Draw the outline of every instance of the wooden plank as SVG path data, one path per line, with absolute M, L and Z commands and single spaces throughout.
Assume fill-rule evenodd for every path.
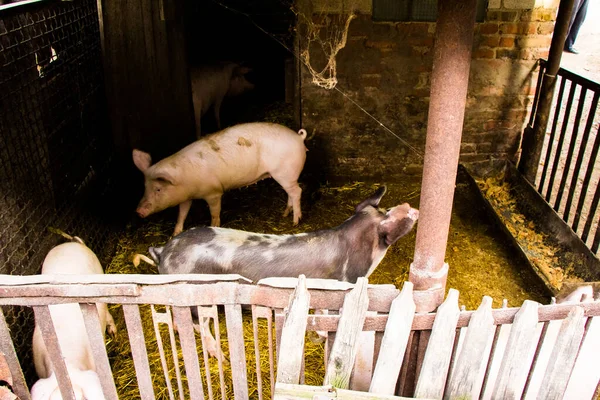
M 540 329 L 540 333 L 537 347 L 535 351 L 531 366 L 525 385 L 524 390 L 523 399 L 535 399 L 539 390 L 555 343 L 559 332 L 562 321 L 550 321 L 543 323 L 538 323 L 538 329 Z
M 318 289 L 321 290 L 352 290 L 357 285 L 349 282 L 330 279 L 305 278 L 306 288 L 310 290 Z M 279 288 L 289 288 L 293 289 L 297 287 L 299 278 L 289 277 L 270 277 L 268 278 L 264 278 L 258 281 L 256 285 L 261 285 Z M 374 288 L 397 291 L 395 285 L 391 284 L 368 284 L 367 288 Z
M 12 379 L 11 385 L 18 398 L 22 400 L 31 400 L 31 396 L 20 365 L 11 337 L 9 328 L 6 321 L 2 307 L 0 307 L 0 351 L 3 355 L 11 373 Z
M 232 282 L 241 282 L 252 283 L 251 280 L 237 274 L 181 274 L 173 275 L 163 274 L 157 275 L 135 274 L 83 274 L 79 275 L 57 274 L 46 274 L 42 275 L 0 275 L 0 287 L 5 287 L 27 285 L 42 285 L 46 284 L 50 285 L 73 284 L 132 284 L 157 285 L 182 282 L 193 283 Z
M 317 386 L 290 384 L 286 384 L 278 382 L 275 387 L 274 400 L 286 400 L 309 399 L 321 400 L 336 399 L 378 400 L 406 400 L 411 398 L 389 395 L 375 394 L 351 390 L 336 388 L 331 385 Z
M 581 346 L 564 395 L 564 400 L 592 399 L 594 395 L 600 379 L 600 368 L 598 368 L 598 356 L 600 353 L 600 317 L 596 317 L 588 320 L 586 332 Z
M 273 349 L 272 326 L 272 310 L 268 308 L 256 306 L 252 305 L 252 310 L 253 332 L 254 336 L 255 358 L 255 363 L 257 375 L 258 391 L 259 400 L 262 400 L 263 396 L 262 383 L 262 375 L 260 357 L 260 345 L 258 331 L 258 319 L 262 318 L 267 320 L 268 338 L 269 362 L 270 372 L 271 393 L 274 393 L 274 385 L 275 381 L 274 376 L 274 358 Z
M 369 299 L 367 293 L 367 278 L 362 277 L 357 280 L 355 288 L 346 296 L 343 307 L 341 312 L 339 325 L 329 358 L 325 376 L 324 385 L 330 384 L 338 388 L 344 389 L 348 388 L 350 376 L 355 359 L 357 350 L 356 348 L 358 335 L 362 330 L 368 307 Z
M 411 331 L 409 337 L 403 363 L 401 369 L 399 378 L 396 387 L 395 395 L 410 396 L 414 393 L 417 357 L 419 338 L 420 334 L 424 331 Z
M 96 372 L 98 375 L 104 396 L 107 400 L 117 400 L 118 396 L 106 349 L 104 331 L 101 326 L 98 313 L 97 306 L 92 303 L 80 304 L 86 329 L 88 336 L 90 346 L 94 360 Z
M 546 373 L 543 379 L 538 398 L 551 399 L 562 399 L 568 383 L 569 378 L 577 357 L 577 352 L 579 348 L 584 334 L 585 322 L 584 313 L 582 308 L 575 306 L 567 318 L 563 321 L 546 370 Z
M 456 360 L 454 368 L 450 374 L 447 391 L 449 398 L 465 398 L 478 399 L 480 394 L 486 367 L 494 337 L 495 329 L 494 320 L 492 314 L 492 298 L 488 296 L 484 296 L 482 302 L 471 319 L 459 354 Z
M 349 386 L 351 390 L 357 391 L 368 392 L 371 384 L 371 380 L 373 372 L 374 357 L 375 335 L 375 331 L 363 331 L 359 333 L 357 348 L 357 352 L 354 365 L 351 374 Z
M 45 346 L 51 359 L 52 365 L 52 369 L 56 376 L 60 390 L 63 399 L 68 400 L 75 400 L 75 397 L 64 359 L 56 333 L 50 311 L 50 306 L 39 306 L 33 308 L 35 316 L 35 323 L 39 326 Z
M 402 291 L 392 303 L 382 342 L 378 360 L 373 375 L 370 387 L 368 392 L 382 394 L 393 394 L 396 386 L 404 359 L 410 334 L 416 306 L 413 299 L 413 284 L 408 281 L 404 283 Z
M 204 393 L 197 351 L 197 343 L 195 337 L 193 324 L 189 307 L 173 307 L 173 313 L 174 321 L 177 325 L 178 333 L 180 340 L 184 363 L 190 396 L 191 399 L 204 399 Z
M 212 400 L 212 381 L 210 376 L 210 372 L 208 354 L 209 353 L 208 348 L 210 345 L 206 341 L 206 337 L 210 337 L 209 322 L 212 318 L 214 331 L 215 332 L 213 345 L 215 349 L 213 351 L 216 355 L 219 372 L 221 398 L 226 400 L 226 386 L 224 376 L 224 369 L 223 365 L 224 359 L 224 355 L 221 344 L 220 335 L 219 315 L 217 306 L 214 305 L 210 307 L 197 307 L 198 317 L 200 322 L 204 319 L 205 323 L 200 323 L 199 327 L 203 350 L 203 355 L 205 362 L 205 367 L 209 396 Z
M 416 383 L 415 394 L 416 398 L 428 397 L 433 398 L 442 398 L 444 390 L 454 343 L 456 333 L 457 323 L 460 312 L 458 305 L 458 291 L 454 289 L 450 289 L 446 299 L 438 308 L 437 313 L 423 362 L 423 364 Z
M 141 319 L 139 309 L 137 305 L 123 304 L 123 308 L 130 344 L 140 395 L 141 399 L 154 399 L 155 397 L 148 359 Z
M 241 306 L 238 304 L 226 304 L 225 308 L 227 332 L 229 343 L 230 362 L 231 364 L 234 395 L 236 399 L 248 399 L 248 393 L 246 363 Z
M 535 334 L 538 322 L 538 303 L 530 300 L 525 300 L 519 312 L 516 314 L 500 367 L 492 396 L 492 398 L 512 399 L 516 399 L 521 397 L 530 367 L 537 338 Z
M 159 351 L 163 371 L 167 385 L 167 390 L 169 394 L 169 399 L 174 400 L 175 398 L 171 381 L 172 379 L 169 373 L 169 368 L 166 359 L 164 347 L 161 334 L 159 328 L 161 324 L 166 324 L 168 328 L 174 368 L 178 385 L 179 398 L 182 400 L 184 395 L 179 364 L 179 360 L 177 348 L 174 336 L 172 319 L 169 307 L 165 307 L 165 312 L 157 312 L 154 306 L 151 306 L 151 312 L 155 334 Z
M 281 342 L 279 347 L 277 367 L 277 376 L 276 381 L 283 383 L 296 384 L 300 382 L 301 369 L 304 358 L 304 350 L 306 326 L 310 300 L 310 295 L 307 290 L 304 275 L 301 275 L 301 279 L 298 280 L 298 285 L 290 298 L 282 331 Z

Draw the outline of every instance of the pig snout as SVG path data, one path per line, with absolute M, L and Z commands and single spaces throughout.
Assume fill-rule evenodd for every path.
M 150 202 L 143 200 L 139 203 L 139 204 L 136 210 L 136 212 L 141 218 L 145 218 L 151 214 L 152 212 L 152 206 Z
M 407 217 L 414 221 L 417 221 L 419 217 L 419 213 L 418 209 L 415 209 L 411 207 L 407 213 Z

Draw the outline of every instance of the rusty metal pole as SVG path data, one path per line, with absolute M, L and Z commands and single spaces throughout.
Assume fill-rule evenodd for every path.
M 519 162 L 518 169 L 530 183 L 534 184 L 540 159 L 544 141 L 544 137 L 547 129 L 554 91 L 557 79 L 556 75 L 559 69 L 564 45 L 567 35 L 573 7 L 575 0 L 561 0 L 555 25 L 549 53 L 548 61 L 541 85 L 539 99 L 533 127 L 528 127 L 524 130 L 521 148 L 521 156 Z
M 433 67 L 431 75 L 431 90 L 421 192 L 420 213 L 414 260 L 410 267 L 409 280 L 414 284 L 417 312 L 432 312 L 443 300 L 448 270 L 448 266 L 444 261 L 450 222 L 459 157 L 465 109 L 474 32 L 476 8 L 476 0 L 445 0 L 438 2 L 438 15 L 433 53 Z

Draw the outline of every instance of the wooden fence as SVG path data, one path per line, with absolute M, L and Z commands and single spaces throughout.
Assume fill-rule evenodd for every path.
M 121 304 L 127 332 L 137 379 L 131 384 L 139 386 L 140 399 L 154 399 L 158 389 L 151 376 L 148 354 L 149 338 L 144 336 L 141 306 L 150 305 L 161 359 L 152 368 L 163 366 L 170 399 L 181 398 L 202 399 L 227 398 L 223 382 L 231 382 L 233 396 L 237 399 L 250 398 L 248 376 L 254 376 L 260 383 L 256 398 L 270 392 L 276 399 L 301 398 L 309 390 L 308 398 L 395 398 L 399 396 L 421 398 L 520 398 L 524 392 L 526 398 L 591 398 L 598 382 L 598 368 L 588 368 L 589 363 L 595 363 L 600 350 L 600 302 L 542 305 L 527 300 L 520 308 L 491 309 L 491 298 L 485 296 L 478 311 L 461 311 L 458 304 L 458 292 L 452 289 L 437 313 L 416 314 L 411 284 L 406 282 L 401 292 L 391 285 L 368 285 L 364 278 L 355 285 L 341 282 L 306 279 L 267 279 L 252 285 L 240 276 L 180 275 L 105 275 L 85 276 L 0 276 L 0 306 L 17 305 L 33 307 L 41 326 L 64 398 L 72 399 L 71 386 L 49 313 L 49 304 L 80 303 L 105 398 L 118 399 L 115 377 L 123 372 L 111 368 L 96 309 L 91 303 Z M 201 336 L 203 350 L 199 351 L 189 306 L 199 306 L 199 315 L 213 318 L 217 342 L 227 339 L 231 377 L 226 375 L 220 362 L 217 380 L 208 375 L 207 346 Z M 321 386 L 303 386 L 306 331 L 325 332 L 327 337 L 323 359 L 326 367 Z M 10 383 L 16 395 L 23 400 L 30 399 L 30 394 L 12 343 L 9 329 L 0 311 L 0 350 L 9 368 L 10 376 L 1 378 Z M 247 359 L 249 343 L 253 343 L 256 361 L 261 350 L 270 353 L 267 370 Z M 258 319 L 267 320 L 269 345 L 258 348 Z M 170 354 L 176 359 L 180 350 L 183 368 L 166 369 L 165 355 Z M 245 334 L 243 314 L 251 313 L 253 341 Z M 218 321 L 222 318 L 221 305 L 226 319 L 226 337 L 219 337 Z M 160 324 L 168 327 L 169 339 L 163 343 L 156 327 Z M 157 312 L 158 306 L 164 306 L 165 311 Z

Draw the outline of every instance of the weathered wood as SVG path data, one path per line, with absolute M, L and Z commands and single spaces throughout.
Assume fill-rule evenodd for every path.
M 0 275 L 0 287 L 5 287 L 25 285 L 41 285 L 46 284 L 50 285 L 73 284 L 132 284 L 155 285 L 184 282 L 189 283 L 237 282 L 253 283 L 251 280 L 237 274 L 178 274 L 174 275 L 162 274 L 158 275 L 138 274 L 81 274 L 77 275 L 61 274 L 45 274 L 43 275 Z M 77 286 L 71 286 L 71 290 L 76 290 Z M 66 295 L 74 295 L 72 291 Z
M 562 399 L 567 386 L 570 375 L 576 360 L 578 350 L 584 334 L 585 322 L 583 310 L 578 306 L 574 307 L 569 315 L 563 322 L 551 355 L 550 360 L 543 379 L 538 397 L 540 399 Z
M 478 399 L 480 393 L 490 351 L 494 337 L 495 328 L 494 321 L 492 314 L 492 298 L 488 296 L 484 296 L 482 302 L 473 316 L 466 331 L 464 341 L 449 378 L 449 384 L 444 398 Z
M 104 396 L 107 400 L 118 399 L 116 388 L 106 349 L 104 331 L 101 326 L 98 313 L 97 306 L 94 304 L 80 304 L 91 350 L 93 355 L 96 372 L 100 380 Z
M 540 329 L 540 333 L 537 347 L 535 351 L 530 370 L 526 380 L 525 386 L 523 392 L 523 399 L 535 399 L 539 390 L 555 343 L 559 332 L 562 321 L 549 321 L 544 323 L 538 323 L 538 329 Z
M 412 294 L 413 284 L 408 281 L 404 283 L 402 291 L 392 303 L 384 333 L 377 363 L 373 375 L 370 387 L 369 392 L 373 393 L 393 395 L 406 351 L 416 307 Z
M 13 380 L 11 385 L 16 395 L 22 400 L 31 400 L 30 394 L 21 368 L 18 359 L 10 333 L 10 331 L 6 322 L 3 309 L 0 306 L 0 351 L 4 356 L 9 368 Z
M 357 348 L 357 352 L 354 365 L 351 374 L 349 387 L 351 390 L 367 392 L 369 389 L 373 372 L 374 357 L 375 335 L 375 331 L 363 331 L 359 333 Z M 366 312 L 370 314 L 375 312 Z
M 367 278 L 362 277 L 357 280 L 355 288 L 346 296 L 340 317 L 340 321 L 336 335 L 329 358 L 324 381 L 325 385 L 330 384 L 338 388 L 344 389 L 348 388 L 350 376 L 356 355 L 356 348 L 358 335 L 362 330 L 368 306 L 369 299 L 367 293 Z
M 153 399 L 154 395 L 153 384 L 151 376 L 141 319 L 138 305 L 123 304 L 123 311 L 127 328 L 130 344 L 140 395 L 141 399 Z
M 200 371 L 200 367 L 197 352 L 197 344 L 194 333 L 194 329 L 189 307 L 173 307 L 173 314 L 174 320 L 177 325 L 178 335 L 180 340 L 184 363 L 188 385 L 190 398 L 204 400 L 204 395 L 203 386 Z
M 211 351 L 216 355 L 218 365 L 219 373 L 221 396 L 222 400 L 226 399 L 226 386 L 224 378 L 224 369 L 223 365 L 224 357 L 221 346 L 220 335 L 219 316 L 217 307 L 214 305 L 210 307 L 196 307 L 200 324 L 197 328 L 200 332 L 207 382 L 209 398 L 212 399 L 212 381 L 209 363 L 209 346 L 211 347 Z M 206 339 L 211 337 L 209 327 L 209 323 L 212 318 L 215 335 L 213 339 L 208 340 Z M 201 323 L 204 319 L 205 323 Z M 209 340 L 211 344 L 207 343 Z
M 422 367 L 417 380 L 415 391 L 415 397 L 420 398 L 424 397 L 437 398 L 441 398 L 443 394 L 444 390 L 454 342 L 459 314 L 458 301 L 458 291 L 450 288 L 446 300 L 439 306 L 423 362 Z
M 357 285 L 349 282 L 328 279 L 306 278 L 306 288 L 310 290 L 351 290 Z M 294 289 L 297 287 L 299 278 L 289 277 L 271 277 L 269 278 L 264 278 L 258 281 L 256 285 L 261 285 L 279 288 L 289 288 Z M 376 284 L 378 285 L 368 284 L 367 288 L 376 288 L 379 290 L 384 290 L 397 291 L 395 285 L 389 284 Z
M 402 400 L 410 398 L 390 395 L 384 395 L 337 388 L 331 385 L 317 386 L 289 384 L 280 383 L 278 382 L 275 387 L 274 400 L 288 400 L 311 399 L 317 400 L 340 399 L 348 400 L 352 399 L 367 400 Z
M 293 294 L 290 298 L 282 331 L 280 350 L 278 353 L 277 376 L 277 382 L 295 384 L 300 382 L 301 369 L 304 356 L 304 347 L 307 318 L 310 300 L 310 295 L 307 290 L 304 275 L 301 275 L 296 288 Z
M 241 306 L 238 304 L 226 304 L 225 308 L 227 332 L 227 336 L 229 341 L 229 349 L 234 395 L 236 399 L 248 399 L 248 390 L 245 352 Z
M 512 399 L 517 399 L 521 397 L 533 356 L 536 342 L 538 338 L 535 334 L 538 322 L 538 303 L 529 300 L 525 300 L 519 312 L 516 314 L 504 354 L 492 396 L 493 398 Z
M 595 317 L 588 320 L 586 332 L 580 349 L 564 395 L 564 400 L 592 399 L 596 391 L 596 387 L 600 381 L 600 368 L 598 368 L 598 356 L 600 353 L 600 317 Z
M 169 307 L 165 307 L 165 312 L 157 312 L 154 306 L 151 306 L 151 313 L 161 361 L 169 395 L 170 400 L 174 400 L 174 395 L 171 380 L 172 379 L 169 373 L 169 368 L 167 364 L 164 347 L 161 334 L 159 328 L 160 324 L 164 324 L 168 326 L 170 343 L 178 388 L 180 400 L 183 400 L 184 395 L 180 369 L 179 366 L 179 360 L 177 348 L 174 336 L 172 318 Z
M 418 348 L 419 336 L 422 331 L 411 331 L 408 340 L 407 346 L 398 381 L 396 385 L 395 395 L 412 396 L 416 379 L 415 377 L 416 373 L 416 364 Z
M 262 375 L 260 357 L 260 347 L 258 331 L 258 319 L 262 318 L 267 320 L 268 338 L 269 362 L 270 373 L 271 393 L 274 393 L 274 385 L 275 381 L 274 374 L 274 359 L 273 348 L 272 325 L 272 315 L 273 313 L 271 309 L 266 307 L 261 307 L 253 305 L 252 310 L 253 332 L 254 336 L 255 358 L 255 363 L 257 375 L 258 391 L 259 400 L 262 400 L 263 396 L 262 383 Z
M 63 399 L 68 400 L 75 400 L 72 384 L 69 377 L 65 362 L 61 351 L 58 337 L 57 337 L 50 311 L 50 306 L 39 306 L 33 308 L 35 315 L 35 320 L 40 329 L 44 343 L 52 361 L 52 367 L 57 379 L 61 394 Z

